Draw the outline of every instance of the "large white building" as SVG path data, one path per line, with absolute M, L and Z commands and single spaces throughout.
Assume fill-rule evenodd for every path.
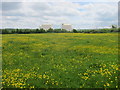
M 73 30 L 72 27 L 72 25 L 70 24 L 62 24 L 61 30 L 62 29 L 64 29 L 69 31 Z
M 53 27 L 52 26 L 51 24 L 44 24 L 39 27 L 42 29 L 47 30 Z

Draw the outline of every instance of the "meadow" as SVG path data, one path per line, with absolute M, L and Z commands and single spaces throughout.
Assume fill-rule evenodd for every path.
M 72 33 L 43 33 L 41 34 L 3 34 L 2 37 L 2 82 L 3 88 L 118 88 L 118 72 L 120 71 L 118 68 L 119 64 L 118 63 L 118 33 L 100 33 L 96 34 Z

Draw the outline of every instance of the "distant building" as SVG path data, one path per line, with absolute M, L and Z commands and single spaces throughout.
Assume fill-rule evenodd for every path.
M 44 24 L 39 27 L 42 29 L 47 30 L 53 27 L 52 26 L 51 24 Z
M 73 30 L 72 27 L 72 25 L 68 24 L 62 24 L 61 30 L 62 29 L 64 29 L 69 31 Z

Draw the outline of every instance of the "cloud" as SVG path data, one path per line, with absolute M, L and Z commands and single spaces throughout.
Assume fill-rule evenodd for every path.
M 7 1 L 9 0 L 4 0 L 4 2 L 119 2 L 119 0 L 33 0 L 35 1 L 31 0 L 11 0 Z
M 117 13 L 118 15 L 117 7 L 117 3 L 113 2 L 112 3 L 108 2 L 104 3 L 103 2 L 99 3 L 95 2 L 22 2 L 18 3 L 12 2 L 8 2 L 4 4 L 3 5 L 3 26 L 4 28 L 8 27 L 15 28 L 38 28 L 41 24 L 48 23 L 55 25 L 53 26 L 58 28 L 60 27 L 62 23 L 68 23 L 73 25 L 73 28 L 88 28 L 103 27 L 112 25 L 117 23 Z M 7 8 L 5 7 L 6 5 L 7 7 Z
M 9 11 L 7 10 L 11 11 L 9 10 L 15 10 L 16 8 L 16 10 L 20 9 L 21 3 L 19 2 L 2 2 L 2 10 L 5 11 Z

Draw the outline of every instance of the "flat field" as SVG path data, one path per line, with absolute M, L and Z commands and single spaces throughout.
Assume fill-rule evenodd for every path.
M 118 34 L 116 33 L 91 34 L 69 33 L 47 33 L 45 34 L 6 34 L 2 35 L 2 70 L 3 68 L 2 75 L 2 83 L 4 88 L 118 88 L 118 74 L 117 74 L 119 70 L 118 67 Z

